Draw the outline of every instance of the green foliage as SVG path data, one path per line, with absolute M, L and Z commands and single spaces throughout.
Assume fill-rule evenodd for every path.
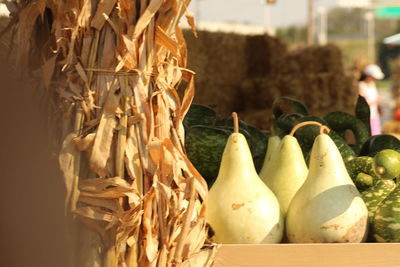
M 330 10 L 328 14 L 328 34 L 359 34 L 362 29 L 361 19 L 363 14 L 362 9 L 358 8 L 335 8 Z
M 288 26 L 290 27 L 286 27 L 277 29 L 276 36 L 288 43 L 305 43 L 307 38 L 307 31 L 306 27 L 302 26 Z

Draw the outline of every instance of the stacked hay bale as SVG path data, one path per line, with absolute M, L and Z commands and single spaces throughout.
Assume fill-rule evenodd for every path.
M 266 35 L 247 35 L 246 38 L 246 45 L 244 55 L 246 63 L 246 78 L 252 78 L 261 77 L 270 74 L 275 73 L 275 74 L 279 73 L 280 67 L 285 65 L 284 59 L 283 55 L 287 54 L 287 46 L 279 39 Z
M 208 105 L 214 108 L 220 113 L 228 116 L 234 111 L 243 111 L 247 109 L 247 103 L 242 100 L 241 89 L 243 81 L 249 78 L 254 78 L 267 75 L 267 74 L 275 71 L 276 66 L 283 65 L 283 59 L 281 55 L 287 52 L 286 46 L 278 39 L 265 35 L 246 35 L 237 33 L 233 33 L 201 31 L 198 32 L 198 38 L 195 38 L 190 31 L 184 31 L 185 38 L 191 49 L 188 52 L 188 67 L 196 72 L 196 94 L 194 102 Z
M 356 100 L 357 92 L 354 86 L 354 80 L 353 76 L 345 75 L 341 58 L 341 54 L 339 49 L 332 45 L 320 47 L 312 47 L 301 49 L 288 53 L 282 57 L 284 64 L 280 64 L 272 71 L 267 75 L 246 79 L 242 84 L 240 91 L 241 98 L 245 103 L 242 117 L 246 120 L 264 129 L 268 129 L 270 125 L 270 108 L 275 98 L 282 96 L 287 96 L 295 98 L 305 103 L 310 108 L 310 113 L 317 116 L 321 116 L 331 111 L 340 110 L 352 112 Z M 260 119 L 262 113 L 267 118 Z
M 309 108 L 311 114 L 319 116 L 334 110 L 353 111 L 357 92 L 354 86 L 354 76 L 345 75 L 340 49 L 333 45 L 309 47 L 295 50 L 289 52 L 287 46 L 278 39 L 267 35 L 246 35 L 233 33 L 213 32 L 201 31 L 198 40 L 186 33 L 188 43 L 191 48 L 188 55 L 188 66 L 196 72 L 196 80 L 197 95 L 193 101 L 213 107 L 221 114 L 228 115 L 233 111 L 239 112 L 241 118 L 258 127 L 266 130 L 270 128 L 271 107 L 275 98 L 282 96 L 289 96 L 304 102 Z
M 237 94 L 240 83 L 246 75 L 246 59 L 243 55 L 246 49 L 246 36 L 232 33 L 198 31 L 198 39 L 189 31 L 185 31 L 185 37 L 190 47 L 188 51 L 188 68 L 196 72 L 196 91 L 195 102 L 199 103 L 203 103 L 215 108 L 218 112 L 229 115 L 237 104 L 238 95 Z

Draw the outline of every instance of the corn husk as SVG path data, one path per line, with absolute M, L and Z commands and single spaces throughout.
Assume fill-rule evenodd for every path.
M 184 150 L 184 132 L 182 121 L 194 97 L 194 73 L 186 68 L 187 55 L 185 41 L 178 23 L 186 13 L 190 22 L 194 20 L 186 10 L 190 0 L 97 0 L 68 1 L 48 0 L 32 1 L 15 1 L 19 9 L 14 41 L 17 65 L 22 72 L 34 75 L 39 79 L 39 90 L 43 90 L 51 96 L 59 119 L 59 165 L 64 177 L 66 192 L 66 212 L 81 222 L 73 232 L 77 238 L 77 251 L 73 253 L 75 266 L 103 266 L 107 267 L 126 266 L 174 266 L 205 255 L 201 261 L 204 266 L 212 263 L 215 247 L 202 248 L 208 239 L 204 203 L 199 210 L 195 208 L 195 200 L 205 200 L 207 196 L 207 184 L 188 159 Z M 184 87 L 183 92 L 178 92 L 178 86 Z

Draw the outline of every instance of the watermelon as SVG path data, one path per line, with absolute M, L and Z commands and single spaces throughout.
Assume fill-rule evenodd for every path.
M 198 104 L 191 104 L 191 105 L 183 121 L 183 126 L 184 124 L 185 129 L 189 128 L 193 126 L 201 125 L 206 126 L 212 126 L 217 117 L 217 113 L 211 108 L 210 107 Z

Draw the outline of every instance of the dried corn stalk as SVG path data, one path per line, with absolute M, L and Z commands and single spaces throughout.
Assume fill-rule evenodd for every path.
M 41 87 L 49 92 L 57 92 L 56 104 L 62 112 L 62 143 L 59 160 L 67 191 L 66 209 L 88 227 L 78 230 L 79 239 L 74 266 L 176 266 L 188 259 L 187 266 L 194 266 L 192 262 L 202 262 L 201 266 L 210 263 L 213 255 L 202 250 L 207 237 L 204 205 L 197 205 L 208 196 L 206 183 L 187 158 L 183 147 L 184 133 L 182 122 L 194 96 L 194 74 L 186 68 L 186 45 L 178 22 L 185 13 L 190 0 L 38 0 L 34 1 L 14 1 L 18 7 L 15 39 L 17 64 L 23 70 L 38 67 L 41 71 Z M 178 96 L 177 89 L 183 81 L 187 86 L 182 99 Z M 189 23 L 193 24 L 192 16 L 188 15 Z M 198 260 L 199 256 L 204 255 L 203 260 Z

